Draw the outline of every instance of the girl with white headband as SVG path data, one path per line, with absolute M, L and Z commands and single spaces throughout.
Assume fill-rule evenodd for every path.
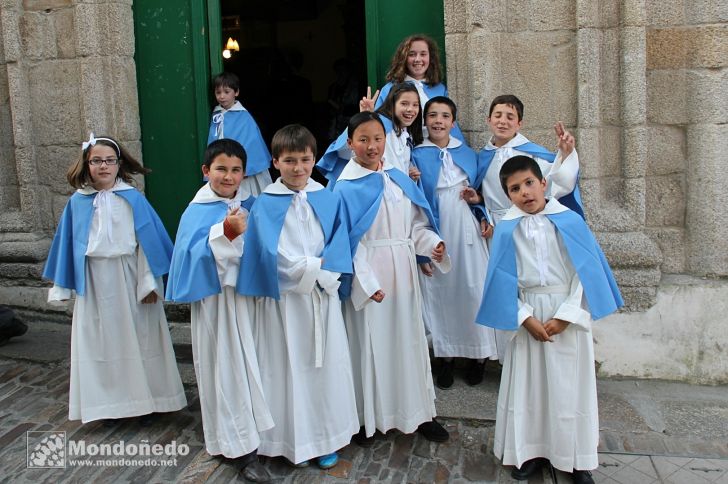
M 51 248 L 43 275 L 54 283 L 49 292 L 48 302 L 57 304 L 69 300 L 75 291 L 71 347 L 71 368 L 69 398 L 69 419 L 86 422 L 102 419 L 113 425 L 113 419 L 140 416 L 142 425 L 151 424 L 153 413 L 176 411 L 186 406 L 186 399 L 176 363 L 162 302 L 164 294 L 162 276 L 168 272 L 172 243 L 158 216 L 144 196 L 130 185 L 133 174 L 145 174 L 149 172 L 113 139 L 108 137 L 95 138 L 92 132 L 88 141 L 83 143 L 81 156 L 68 170 L 66 178 L 75 191 L 64 209 Z

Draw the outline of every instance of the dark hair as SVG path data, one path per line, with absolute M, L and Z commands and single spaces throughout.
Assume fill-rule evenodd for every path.
M 278 130 L 274 135 L 271 142 L 271 151 L 273 159 L 278 159 L 283 152 L 305 152 L 307 148 L 312 151 L 314 158 L 316 157 L 317 145 L 314 135 L 305 127 L 299 124 L 290 124 Z
M 424 34 L 414 34 L 404 38 L 397 48 L 392 58 L 390 68 L 386 75 L 386 80 L 393 82 L 403 82 L 407 73 L 407 58 L 413 42 L 418 41 L 423 41 L 427 43 L 429 54 L 429 64 L 425 74 L 424 82 L 429 85 L 435 85 L 440 83 L 442 78 L 442 70 L 439 55 L 439 49 L 437 43 L 430 37 Z
M 220 87 L 228 87 L 234 91 L 239 91 L 240 85 L 239 77 L 235 74 L 230 72 L 222 72 L 213 78 L 213 89 L 215 90 Z
M 494 98 L 489 107 L 488 117 L 490 117 L 496 105 L 501 104 L 509 105 L 515 109 L 517 113 L 519 121 L 522 121 L 524 113 L 524 105 L 516 96 L 511 94 L 501 95 Z
M 386 136 L 386 130 L 382 121 L 378 114 L 374 112 L 368 111 L 364 111 L 354 114 L 349 120 L 347 131 L 347 135 L 348 139 L 353 139 L 353 135 L 356 129 L 361 125 L 367 122 L 371 121 L 375 121 L 379 123 Z
M 419 94 L 414 84 L 407 82 L 394 84 L 384 102 L 376 111 L 391 119 L 397 135 L 401 134 L 403 128 L 400 124 L 400 122 L 394 115 L 395 109 L 395 105 L 400 96 L 407 92 L 412 92 L 416 94 L 418 105 L 420 101 Z M 415 146 L 421 144 L 423 140 L 422 129 L 422 106 L 420 106 L 416 118 L 408 129 Z
M 240 143 L 233 139 L 224 138 L 216 140 L 209 144 L 204 153 L 204 166 L 210 168 L 213 162 L 219 155 L 224 154 L 233 157 L 239 158 L 242 162 L 243 172 L 246 168 L 247 155 L 245 150 Z
M 110 146 L 118 156 L 118 170 L 117 177 L 128 183 L 133 183 L 132 175 L 139 174 L 147 174 L 152 171 L 145 167 L 138 161 L 116 140 L 107 135 L 96 137 L 95 145 Z M 92 145 L 82 151 L 81 155 L 68 169 L 66 175 L 67 180 L 72 187 L 79 188 L 92 184 L 88 163 L 90 153 Z M 98 138 L 107 138 L 111 141 Z
M 450 98 L 443 96 L 435 96 L 427 101 L 424 108 L 423 113 L 423 117 L 425 117 L 429 111 L 430 107 L 434 104 L 444 104 L 450 107 L 453 120 L 454 121 L 456 120 L 457 112 L 457 108 L 454 102 Z
M 525 171 L 529 171 L 534 174 L 539 181 L 543 180 L 543 175 L 540 167 L 536 160 L 530 157 L 523 155 L 519 155 L 509 158 L 503 165 L 499 173 L 499 177 L 502 189 L 508 196 L 507 181 L 509 177 L 518 172 Z

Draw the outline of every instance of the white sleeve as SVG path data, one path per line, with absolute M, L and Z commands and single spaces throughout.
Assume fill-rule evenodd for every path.
M 570 294 L 561 304 L 553 317 L 559 319 L 575 324 L 585 330 L 591 330 L 591 314 L 583 308 L 583 288 L 578 276 L 575 272 L 570 283 Z
M 65 305 L 67 300 L 71 299 L 73 292 L 71 289 L 65 288 L 54 284 L 49 290 L 47 302 L 55 306 L 61 306 Z
M 243 233 L 231 241 L 224 235 L 223 221 L 211 226 L 208 238 L 209 245 L 215 259 L 219 279 L 222 286 L 230 286 L 235 287 L 237 283 L 240 261 L 244 249 Z
M 558 199 L 572 192 L 575 188 L 577 183 L 579 170 L 579 161 L 577 151 L 575 148 L 565 159 L 562 159 L 562 153 L 558 150 L 554 163 L 550 165 L 550 169 L 546 175 L 548 191 L 550 196 Z
M 160 300 L 164 298 L 163 282 L 162 277 L 155 277 L 153 274 L 141 244 L 137 244 L 137 302 L 140 303 L 148 295 L 153 292 L 156 292 L 157 296 Z
M 364 306 L 373 301 L 369 298 L 376 292 L 382 288 L 372 267 L 368 262 L 367 248 L 363 244 L 359 243 L 353 259 L 354 275 L 352 284 L 351 299 L 354 306 L 355 310 L 361 310 Z
M 323 269 L 321 269 L 318 274 L 317 278 L 317 282 L 326 293 L 332 296 L 336 295 L 340 284 L 339 278 L 341 274 Z
M 424 211 L 418 206 L 411 202 L 413 212 L 412 217 L 412 229 L 411 236 L 415 246 L 415 253 L 422 256 L 430 257 L 434 249 L 440 242 L 444 242 L 432 228 Z M 443 260 L 439 263 L 433 260 L 432 263 L 443 273 L 448 273 L 451 269 L 451 260 L 449 255 L 446 250 Z
M 532 306 L 527 303 L 523 302 L 519 296 L 518 303 L 518 322 L 519 326 L 523 325 L 526 319 L 533 316 L 534 310 Z

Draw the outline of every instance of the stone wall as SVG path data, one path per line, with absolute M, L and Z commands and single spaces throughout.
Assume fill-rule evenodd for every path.
M 712 342 L 724 348 L 728 341 L 725 331 L 715 331 L 728 323 L 725 312 L 710 318 L 702 307 L 711 301 L 705 294 L 716 294 L 711 282 L 700 278 L 728 277 L 728 193 L 722 181 L 728 173 L 728 83 L 728 0 L 630 0 L 599 2 L 584 0 L 514 1 L 488 0 L 445 0 L 446 51 L 448 59 L 448 88 L 459 106 L 461 123 L 472 147 L 481 148 L 489 136 L 486 121 L 488 105 L 497 94 L 514 93 L 525 103 L 524 134 L 552 148 L 555 144 L 550 126 L 561 119 L 575 132 L 582 170 L 580 183 L 588 220 L 610 260 L 632 316 L 619 315 L 616 319 L 646 326 L 621 335 L 605 329 L 594 333 L 616 339 L 606 352 L 596 348 L 604 373 L 717 382 L 728 381 L 726 365 L 686 366 L 677 371 L 655 372 L 662 358 L 624 358 L 614 349 L 623 343 L 634 352 L 658 334 L 663 342 L 673 334 L 677 344 L 698 354 L 708 351 L 707 346 L 698 350 L 688 331 L 671 331 L 687 324 L 692 330 L 719 338 Z M 696 295 L 695 317 L 689 323 L 674 316 L 692 314 L 680 308 L 670 313 L 670 295 L 678 294 L 665 280 L 667 274 L 680 274 L 695 278 L 694 284 L 685 284 L 679 293 Z M 622 360 L 631 362 L 628 370 L 619 364 Z M 666 335 L 657 329 L 666 322 Z
M 141 156 L 140 135 L 134 54 L 133 20 L 130 0 L 107 1 L 41 0 L 0 0 L 0 173 L 0 301 L 33 308 L 46 308 L 40 276 L 55 226 L 71 190 L 65 179 L 66 168 L 80 155 L 80 142 L 88 138 L 89 131 L 113 135 L 135 155 Z

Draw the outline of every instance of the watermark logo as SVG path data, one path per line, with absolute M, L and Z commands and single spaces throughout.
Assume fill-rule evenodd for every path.
M 66 468 L 66 431 L 27 431 L 27 468 Z
M 111 443 L 88 443 L 84 440 L 66 440 L 66 431 L 27 431 L 27 468 L 59 468 L 89 466 L 101 467 L 118 466 L 152 466 L 156 467 L 177 466 L 177 456 L 187 456 L 190 451 L 189 445 L 182 443 L 178 443 L 174 440 L 165 444 L 153 443 L 143 439 L 138 442 L 127 442 L 123 440 Z

